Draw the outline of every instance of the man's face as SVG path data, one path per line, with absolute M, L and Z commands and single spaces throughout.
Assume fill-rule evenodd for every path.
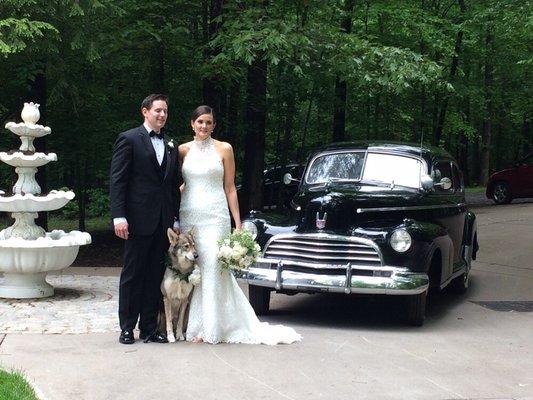
M 166 102 L 162 100 L 156 100 L 152 103 L 152 107 L 150 109 L 144 108 L 142 109 L 142 113 L 145 119 L 145 121 L 154 131 L 159 132 L 161 128 L 163 128 L 166 122 L 168 113 L 168 107 Z

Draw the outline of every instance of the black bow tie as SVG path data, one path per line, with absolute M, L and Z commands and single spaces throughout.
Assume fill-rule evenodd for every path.
M 163 140 L 164 138 L 164 134 L 163 132 L 157 133 L 154 131 L 150 131 L 149 135 L 151 138 L 154 137 L 158 139 L 159 139 Z

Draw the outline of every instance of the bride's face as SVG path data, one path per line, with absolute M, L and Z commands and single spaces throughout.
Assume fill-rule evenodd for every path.
M 204 140 L 208 138 L 211 134 L 215 126 L 213 119 L 213 114 L 201 114 L 196 120 L 192 120 L 191 123 L 196 139 Z

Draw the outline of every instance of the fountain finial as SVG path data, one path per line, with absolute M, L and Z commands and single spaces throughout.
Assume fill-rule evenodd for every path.
M 21 113 L 21 117 L 24 122 L 34 124 L 38 121 L 40 117 L 39 104 L 31 102 L 27 103 L 24 103 L 24 106 Z

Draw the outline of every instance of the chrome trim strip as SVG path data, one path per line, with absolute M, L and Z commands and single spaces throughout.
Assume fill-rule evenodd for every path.
M 335 241 L 327 239 L 318 240 L 314 239 L 300 240 L 280 239 L 276 238 L 276 245 L 300 245 L 304 245 L 324 247 L 345 247 L 349 249 L 372 249 L 371 247 L 365 244 L 358 243 L 344 242 L 338 241 L 340 240 Z
M 327 241 L 334 241 L 345 242 L 348 244 L 360 244 L 365 245 L 374 249 L 378 255 L 380 260 L 380 264 L 383 265 L 383 259 L 381 251 L 377 245 L 373 241 L 369 239 L 353 237 L 349 236 L 335 235 L 324 233 L 308 233 L 304 234 L 290 233 L 285 234 L 280 234 L 272 236 L 268 241 L 264 247 L 262 253 L 263 257 L 266 257 L 266 252 L 272 242 L 276 240 L 306 238 Z
M 319 292 L 327 292 L 371 294 L 400 295 L 413 295 L 425 292 L 429 286 L 429 276 L 424 273 L 412 273 L 405 268 L 401 268 L 388 266 L 393 272 L 390 277 L 358 276 L 345 274 L 334 276 L 305 273 L 283 270 L 283 268 L 270 269 L 251 267 L 247 270 L 233 271 L 238 280 L 252 285 L 272 288 L 278 290 L 289 290 Z
M 266 256 L 272 255 L 277 256 L 294 257 L 312 259 L 322 260 L 335 259 L 347 260 L 358 261 L 356 260 L 363 261 L 375 261 L 380 262 L 379 256 L 371 257 L 360 257 L 346 256 L 344 257 L 339 255 L 337 256 L 326 256 L 328 255 L 323 256 L 314 254 L 309 255 L 307 254 L 302 254 L 291 252 L 287 252 L 271 250 L 267 250 Z
M 355 211 L 359 214 L 361 213 L 381 211 L 401 211 L 420 210 L 437 209 L 441 209 L 453 207 L 462 207 L 466 206 L 466 203 L 456 203 L 458 204 L 441 205 L 419 206 L 415 206 L 393 207 L 369 208 L 359 208 Z
M 346 269 L 346 263 L 339 264 L 319 263 L 311 263 L 299 261 L 295 261 L 283 259 L 273 258 L 267 258 L 261 257 L 256 260 L 256 264 L 262 264 L 275 265 L 282 261 L 284 266 L 290 265 L 304 267 L 316 268 L 317 270 L 324 269 Z M 374 271 L 388 271 L 393 272 L 398 268 L 380 265 L 378 266 L 370 264 L 367 265 L 352 265 L 353 269 Z
M 355 250 L 351 248 L 339 248 L 331 250 L 319 248 L 312 248 L 312 246 L 304 246 L 284 245 L 277 241 L 277 242 L 271 245 L 267 251 L 276 251 L 293 250 L 297 250 L 306 252 L 328 254 L 338 254 L 340 253 L 348 255 L 350 254 L 365 255 L 377 255 L 375 251 L 371 250 L 365 250 L 369 248 L 359 250 Z M 340 244 L 336 247 L 341 247 L 344 245 Z M 322 247 L 317 245 L 316 247 Z
M 462 267 L 450 275 L 450 277 L 440 285 L 440 289 L 444 289 L 451 281 L 461 275 L 466 271 L 464 266 Z

